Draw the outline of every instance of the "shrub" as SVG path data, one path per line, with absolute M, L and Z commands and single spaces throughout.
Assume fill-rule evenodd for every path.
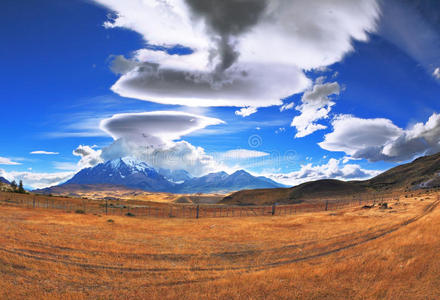
M 74 211 L 76 212 L 74 213 L 79 214 L 85 214 L 85 211 L 81 209 L 78 209 Z
M 130 212 L 128 212 L 127 211 L 126 216 L 132 217 L 136 216 Z

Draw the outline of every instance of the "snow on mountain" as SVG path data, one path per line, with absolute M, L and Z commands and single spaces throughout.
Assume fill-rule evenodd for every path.
M 144 162 L 141 162 L 128 157 L 124 157 L 99 164 L 92 168 L 87 168 L 80 171 L 71 179 L 64 184 L 112 184 L 123 185 L 129 187 L 152 191 L 157 191 L 174 190 L 174 184 L 166 179 L 153 168 Z
M 98 184 L 107 184 L 120 185 L 132 188 L 136 188 L 148 191 L 159 192 L 184 193 L 223 193 L 245 189 L 268 188 L 283 187 L 282 185 L 264 177 L 255 177 L 243 170 L 238 171 L 230 175 L 224 172 L 211 173 L 201 177 L 193 177 L 187 172 L 183 170 L 179 170 L 155 169 L 144 162 L 129 157 L 125 157 L 99 164 L 92 168 L 83 169 L 63 185 L 74 184 L 85 184 L 89 185 Z

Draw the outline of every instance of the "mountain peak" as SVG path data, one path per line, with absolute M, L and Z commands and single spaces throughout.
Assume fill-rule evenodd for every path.
M 238 175 L 248 175 L 252 176 L 251 174 L 242 169 L 240 170 L 235 171 L 232 175 L 231 173 L 231 176 Z
M 111 168 L 111 169 L 115 169 L 115 170 L 123 168 L 124 166 L 127 167 L 133 171 L 143 171 L 147 169 L 154 169 L 151 167 L 146 163 L 136 159 L 132 157 L 126 157 L 119 158 L 103 163 L 103 165 L 104 165 Z

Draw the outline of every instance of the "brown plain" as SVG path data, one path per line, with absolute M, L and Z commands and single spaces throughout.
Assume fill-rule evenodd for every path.
M 0 206 L 0 299 L 247 299 L 437 299 L 440 293 L 440 210 L 436 192 L 412 197 L 404 195 L 388 204 L 393 209 L 381 209 L 377 206 L 369 209 L 358 207 L 329 212 L 305 213 L 292 216 L 235 218 L 177 219 L 136 218 L 67 213 L 61 211 Z

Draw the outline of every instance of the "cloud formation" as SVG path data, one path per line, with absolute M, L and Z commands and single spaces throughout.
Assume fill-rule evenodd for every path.
M 47 151 L 37 150 L 39 151 L 34 151 L 30 152 L 30 154 L 45 155 L 57 155 L 60 153 L 56 152 Z
M 303 137 L 309 135 L 318 130 L 328 128 L 326 126 L 315 122 L 321 119 L 327 119 L 332 107 L 335 103 L 329 97 L 333 95 L 339 95 L 340 91 L 340 87 L 337 82 L 327 83 L 322 83 L 319 79 L 316 84 L 309 90 L 304 93 L 301 100 L 302 103 L 294 108 L 300 112 L 300 115 L 295 117 L 291 122 L 291 126 L 296 128 L 297 132 L 295 136 L 297 138 Z
M 77 164 L 77 170 L 79 170 L 85 168 L 92 167 L 102 162 L 103 162 L 103 160 L 101 156 L 102 152 L 102 150 L 95 150 L 91 147 L 86 145 L 79 145 L 72 153 L 73 155 L 81 157 L 80 161 Z M 63 165 L 58 164 L 58 167 L 69 167 L 69 165 Z
M 130 156 L 145 162 L 154 167 L 174 170 L 183 169 L 196 176 L 210 172 L 215 170 L 219 165 L 212 156 L 206 154 L 203 148 L 195 146 L 185 141 L 180 139 L 184 136 L 208 126 L 222 124 L 222 120 L 188 113 L 171 111 L 158 111 L 154 112 L 118 114 L 101 122 L 101 129 L 108 133 L 115 140 L 110 146 L 103 148 L 99 155 L 100 159 L 106 160 L 110 160 L 121 157 Z M 87 153 L 93 151 L 94 155 L 99 153 L 89 147 Z
M 121 76 L 111 89 L 122 96 L 161 103 L 194 106 L 217 106 L 262 107 L 282 104 L 282 99 L 290 95 L 302 92 L 311 85 L 303 71 L 330 65 L 341 60 L 344 55 L 352 50 L 352 40 L 367 41 L 369 32 L 375 31 L 380 9 L 376 0 L 323 0 L 315 1 L 293 0 L 226 0 L 222 1 L 208 0 L 160 0 L 144 1 L 94 0 L 116 14 L 104 24 L 108 28 L 121 27 L 136 31 L 152 46 L 135 52 L 132 58 L 116 57 L 111 68 Z M 193 50 L 186 55 L 173 55 L 158 46 L 167 48 L 182 45 Z
M 253 107 L 244 107 L 239 110 L 235 111 L 235 115 L 240 115 L 238 116 L 246 117 L 251 115 L 257 112 L 257 108 Z
M 281 106 L 280 108 L 280 112 L 281 112 L 295 108 L 294 107 L 294 102 L 289 102 L 291 103 L 287 103 Z
M 21 179 L 24 185 L 33 189 L 45 188 L 45 187 L 58 185 L 66 181 L 71 178 L 74 174 L 74 172 L 45 173 L 27 172 L 19 172 L 17 171 L 7 172 L 4 170 L 0 169 L 0 175 L 10 181 L 14 180 L 18 183 Z
M 320 165 L 314 165 L 310 163 L 305 165 L 302 165 L 300 170 L 285 174 L 264 174 L 274 180 L 283 184 L 293 186 L 306 182 L 324 179 L 354 180 L 367 179 L 375 176 L 381 173 L 381 171 L 373 170 L 367 170 L 356 164 L 343 164 L 341 160 L 331 158 L 326 164 Z
M 4 157 L 0 157 L 0 165 L 19 165 L 22 163 L 15 162 L 8 158 Z
M 130 140 L 136 140 L 140 138 L 150 145 L 155 146 L 176 140 L 195 131 L 199 130 L 211 125 L 216 125 L 224 123 L 222 120 L 183 112 L 173 111 L 156 111 L 152 112 L 117 114 L 110 118 L 101 121 L 100 128 L 109 134 L 115 140 L 122 138 Z
M 363 119 L 348 115 L 342 115 L 336 118 L 332 121 L 333 131 L 325 136 L 324 141 L 318 144 L 324 149 L 330 151 L 342 151 L 356 159 L 366 159 L 370 161 L 381 161 L 379 160 L 399 162 L 411 159 L 419 156 L 433 154 L 440 151 L 440 114 L 434 113 L 430 117 L 426 123 L 416 123 L 407 129 L 403 129 L 395 125 L 391 120 L 382 118 L 370 119 Z
M 434 70 L 433 75 L 434 77 L 440 80 L 440 68 L 438 67 Z
M 256 158 L 268 156 L 271 154 L 265 152 L 253 150 L 243 149 L 233 149 L 235 150 L 230 150 L 219 154 L 219 157 L 223 159 L 233 160 L 237 160 L 253 158 Z

